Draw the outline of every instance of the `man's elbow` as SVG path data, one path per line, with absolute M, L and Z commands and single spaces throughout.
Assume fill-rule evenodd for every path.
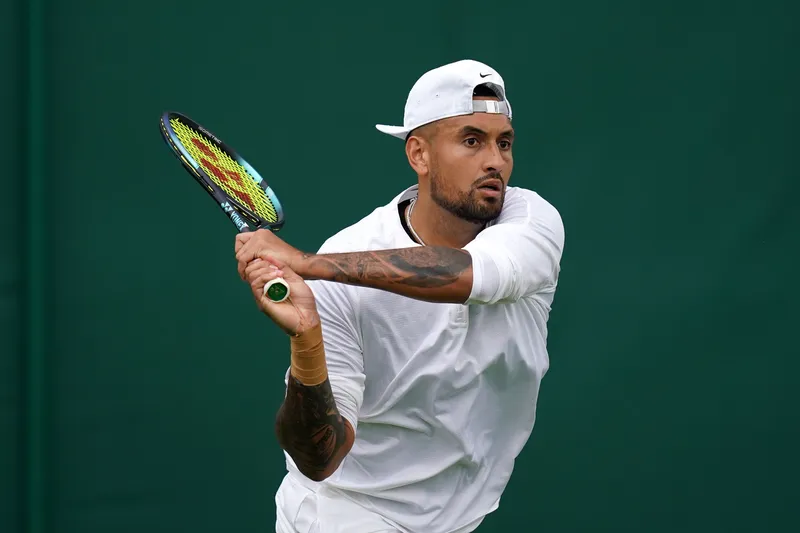
M 337 470 L 341 463 L 341 460 L 334 464 L 330 461 L 326 463 L 322 462 L 311 467 L 307 465 L 302 466 L 298 465 L 298 470 L 306 477 L 312 481 L 317 482 L 321 482 L 328 478 Z
M 315 454 L 313 457 L 303 453 L 296 453 L 291 450 L 286 450 L 288 454 L 292 457 L 300 473 L 312 481 L 317 482 L 323 481 L 335 473 L 338 469 L 349 451 L 349 447 L 348 449 L 337 450 L 337 456 L 328 458 Z
M 328 478 L 337 471 L 344 458 L 346 453 L 332 457 L 325 457 L 319 454 L 310 455 L 302 453 L 295 453 L 291 450 L 287 450 L 301 474 L 312 481 L 317 482 L 321 482 Z
M 281 431 L 280 426 L 276 427 L 279 443 L 286 452 L 292 459 L 300 473 L 312 481 L 319 482 L 323 481 L 336 472 L 352 447 L 354 440 L 354 431 L 349 422 L 344 420 L 344 439 L 334 445 L 332 450 L 317 447 L 313 441 L 304 439 L 300 440 L 286 439 L 287 431 Z

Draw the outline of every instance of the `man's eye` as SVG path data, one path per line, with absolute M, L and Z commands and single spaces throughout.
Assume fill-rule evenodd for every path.
M 501 149 L 506 150 L 510 149 L 511 147 L 511 142 L 507 141 L 500 141 L 499 146 L 500 144 Z
M 478 142 L 479 141 L 475 138 L 469 138 L 465 140 L 465 144 L 468 146 L 472 147 L 477 146 Z

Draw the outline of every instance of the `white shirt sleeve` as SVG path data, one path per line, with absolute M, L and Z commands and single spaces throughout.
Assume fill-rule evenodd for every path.
M 321 321 L 324 346 L 329 379 L 336 404 L 343 417 L 349 421 L 355 431 L 357 428 L 358 413 L 363 401 L 365 378 L 360 338 L 356 324 L 355 310 L 345 285 L 329 282 L 315 280 L 307 282 L 314 292 L 317 307 Z
M 513 189 L 513 194 L 508 195 L 501 215 L 494 224 L 481 231 L 475 239 L 463 248 L 472 255 L 473 285 L 467 304 L 489 304 L 513 302 L 541 291 L 552 289 L 557 283 L 565 237 L 562 219 L 557 210 L 534 192 L 521 189 Z

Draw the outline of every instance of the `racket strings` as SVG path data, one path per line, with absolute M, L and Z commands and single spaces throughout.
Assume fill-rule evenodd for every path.
M 264 191 L 254 180 L 244 167 L 194 129 L 174 118 L 169 121 L 184 147 L 197 162 L 201 165 L 208 176 L 228 195 L 266 222 L 276 222 L 278 218 L 277 210 Z

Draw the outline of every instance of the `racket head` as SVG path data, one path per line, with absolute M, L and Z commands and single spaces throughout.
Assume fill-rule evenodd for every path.
M 273 190 L 256 170 L 237 152 L 204 127 L 184 114 L 167 110 L 161 115 L 160 126 L 162 137 L 168 146 L 186 169 L 218 203 L 241 232 L 262 228 L 277 231 L 284 225 L 284 212 L 281 204 Z

